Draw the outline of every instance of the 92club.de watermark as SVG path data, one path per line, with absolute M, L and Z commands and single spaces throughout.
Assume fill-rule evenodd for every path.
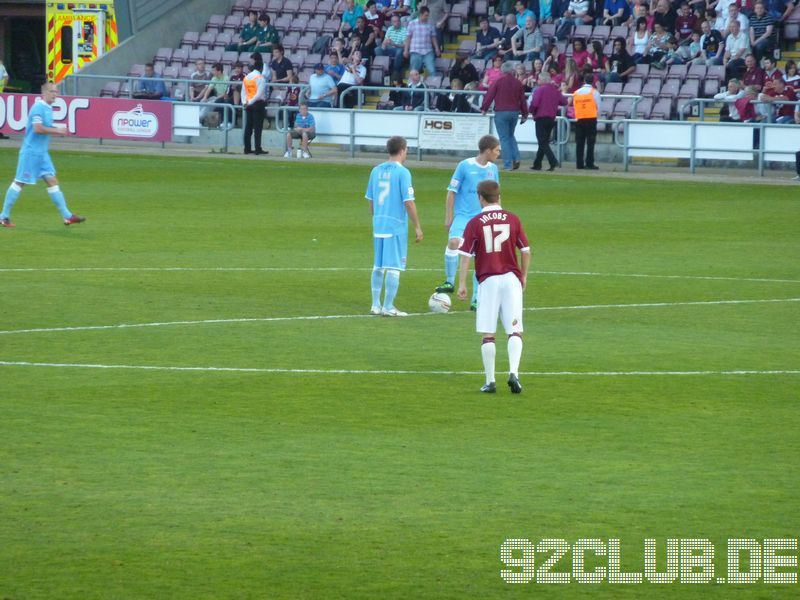
M 622 571 L 620 539 L 587 538 L 577 540 L 571 544 L 563 539 L 543 539 L 536 544 L 528 539 L 505 539 L 500 548 L 500 557 L 504 567 L 500 572 L 502 579 L 508 584 L 566 584 L 571 583 L 594 584 L 638 584 L 647 582 L 655 584 L 798 584 L 798 540 L 790 538 L 768 538 L 760 540 L 749 538 L 728 539 L 724 547 L 724 556 L 717 556 L 718 549 L 709 539 L 695 538 L 670 538 L 663 541 L 644 539 L 643 565 L 642 571 Z M 724 566 L 715 571 L 715 564 Z

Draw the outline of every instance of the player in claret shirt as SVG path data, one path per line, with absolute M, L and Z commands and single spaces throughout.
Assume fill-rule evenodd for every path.
M 509 374 L 508 384 L 512 393 L 519 393 L 523 390 L 518 375 L 522 349 L 522 314 L 523 306 L 522 297 L 531 257 L 528 241 L 519 218 L 500 206 L 500 188 L 497 182 L 488 180 L 480 183 L 477 189 L 482 212 L 468 222 L 459 251 L 461 255 L 458 295 L 461 300 L 467 300 L 466 279 L 470 258 L 474 256 L 476 276 L 479 282 L 476 329 L 482 336 L 482 346 L 481 351 L 487 383 L 480 390 L 485 393 L 495 393 L 495 357 L 496 353 L 495 334 L 499 317 L 508 336 Z M 517 249 L 521 255 L 521 265 L 517 255 Z
M 68 208 L 55 176 L 55 169 L 48 152 L 50 135 L 68 136 L 67 128 L 53 126 L 53 105 L 58 95 L 56 84 L 46 83 L 42 86 L 41 100 L 37 100 L 29 113 L 25 137 L 20 150 L 17 169 L 14 180 L 7 191 L 0 216 L 0 226 L 8 228 L 15 227 L 10 218 L 11 210 L 18 199 L 24 185 L 34 185 L 39 178 L 43 179 L 48 186 L 47 190 L 51 199 L 61 214 L 65 226 L 84 222 L 85 218 L 73 214 Z

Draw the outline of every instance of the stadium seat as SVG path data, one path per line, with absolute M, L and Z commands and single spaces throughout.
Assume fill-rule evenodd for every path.
M 718 80 L 725 80 L 726 78 L 725 67 L 722 65 L 709 65 L 707 68 L 706 78 L 714 78 Z
M 300 0 L 285 0 L 281 11 L 281 15 L 289 15 L 293 16 L 297 14 L 299 10 L 300 4 Z
M 591 37 L 593 29 L 591 25 L 577 25 L 573 30 L 572 39 L 580 39 L 587 40 Z
M 205 60 L 205 56 L 206 50 L 203 48 L 200 48 L 189 51 L 188 58 L 188 62 L 193 66 L 197 60 Z
M 555 36 L 555 31 L 556 27 L 555 24 L 549 24 L 545 23 L 540 25 L 540 31 L 543 37 L 544 44 L 549 44 L 553 40 Z
M 692 115 L 691 110 L 697 110 L 698 108 L 696 104 L 690 104 L 695 98 L 686 97 L 684 98 L 679 98 L 677 101 L 676 111 L 678 119 L 681 120 L 686 118 Z
M 311 15 L 316 13 L 317 5 L 316 0 L 302 0 L 298 9 L 298 14 L 302 14 Z
M 196 49 L 200 34 L 194 31 L 188 31 L 183 34 L 180 42 L 180 46 L 189 49 Z
M 456 15 L 448 17 L 446 25 L 446 30 L 449 35 L 451 40 L 457 39 L 455 38 L 462 33 L 462 26 L 463 20 L 461 16 Z
M 124 81 L 121 85 L 117 97 L 130 98 L 132 97 L 131 90 L 131 83 L 128 81 Z M 169 87 L 167 85 L 167 90 Z
M 612 119 L 626 119 L 630 117 L 630 114 L 633 103 L 633 99 L 620 99 L 615 105 L 612 114 Z
M 103 85 L 100 93 L 100 97 L 118 97 L 121 86 L 121 82 L 117 81 L 112 81 Z
M 464 40 L 460 42 L 458 50 L 459 53 L 465 53 L 471 55 L 475 53 L 477 43 L 475 39 L 469 40 Z
M 318 53 L 310 53 L 305 56 L 303 63 L 303 68 L 313 69 L 314 65 L 318 63 L 322 63 L 322 54 Z
M 437 72 L 445 74 L 449 73 L 449 71 L 452 65 L 452 59 L 440 57 L 435 59 L 435 67 Z
M 623 83 L 619 82 L 611 82 L 605 85 L 604 94 L 614 95 L 618 95 L 622 94 Z
M 291 32 L 296 32 L 302 34 L 306 31 L 306 28 L 310 18 L 308 14 L 300 15 L 294 18 L 289 26 L 288 30 Z M 311 34 L 316 37 L 314 33 Z
M 293 20 L 293 16 L 284 14 L 277 18 L 273 23 L 275 28 L 277 29 L 279 33 L 284 34 L 288 31 L 291 25 Z
M 235 0 L 234 5 L 232 8 L 232 14 L 237 15 L 242 15 L 246 14 L 250 4 L 250 0 Z
M 710 98 L 719 93 L 721 85 L 721 80 L 713 78 L 706 78 L 703 82 L 703 97 Z
M 313 74 L 313 69 L 308 69 L 304 68 L 299 71 L 298 76 L 299 83 L 303 84 L 307 84 L 309 82 L 311 74 Z
M 652 98 L 645 97 L 636 104 L 636 112 L 635 117 L 632 113 L 631 118 L 642 119 L 649 119 L 652 108 L 654 103 L 654 99 Z
M 165 63 L 169 63 L 172 59 L 173 49 L 171 48 L 159 48 L 154 57 L 154 61 L 160 61 Z
M 668 79 L 679 79 L 682 83 L 686 76 L 688 71 L 688 67 L 686 64 L 676 65 L 675 64 L 670 66 L 668 73 Z
M 622 37 L 627 40 L 629 33 L 628 27 L 625 25 L 617 25 L 612 28 L 610 32 L 609 39 L 613 40 L 618 37 Z
M 601 104 L 598 111 L 598 117 L 601 119 L 609 119 L 613 113 L 615 105 L 617 101 L 616 99 L 612 98 L 603 97 L 601 100 Z
M 323 26 L 322 33 L 324 35 L 335 35 L 338 31 L 341 24 L 341 19 L 337 17 L 338 18 L 332 18 L 326 21 L 325 25 Z
M 216 49 L 210 49 L 206 50 L 205 57 L 206 62 L 209 67 L 218 62 L 222 62 L 223 51 Z
M 300 37 L 296 46 L 297 50 L 302 50 L 308 52 L 314 44 L 317 39 L 317 35 L 313 33 L 306 33 Z
M 648 79 L 650 71 L 650 64 L 644 64 L 640 63 L 635 66 L 634 74 L 642 76 L 645 80 Z
M 292 51 L 295 49 L 300 39 L 300 35 L 295 32 L 291 32 L 285 36 L 282 43 L 284 47 L 287 52 Z
M 648 79 L 644 84 L 641 90 L 641 95 L 646 97 L 655 98 L 659 95 L 662 85 L 661 79 Z
M 472 15 L 479 18 L 484 16 L 488 16 L 488 0 L 474 0 L 473 6 Z
M 283 5 L 283 0 L 268 0 L 267 5 L 266 12 L 269 13 L 279 14 L 281 12 Z M 275 21 L 273 19 L 272 24 L 275 25 Z
M 705 79 L 707 73 L 707 69 L 705 65 L 699 65 L 691 64 L 686 74 L 686 80 L 696 79 L 701 81 Z
M 699 80 L 688 80 L 682 85 L 678 94 L 678 98 L 695 98 L 699 97 L 700 93 L 700 85 Z
M 590 39 L 593 40 L 598 40 L 605 44 L 609 40 L 611 31 L 611 27 L 606 25 L 599 25 L 594 27 Z
M 657 102 L 654 104 L 650 114 L 650 119 L 668 120 L 671 118 L 672 108 L 672 98 L 659 98 Z
M 259 13 L 264 12 L 267 8 L 267 0 L 251 0 L 250 6 L 250 10 L 254 10 Z
M 181 68 L 178 74 L 178 78 L 181 79 L 190 79 L 191 75 L 194 71 L 194 67 L 192 66 L 188 66 Z
M 154 61 L 153 64 L 154 72 L 159 75 L 163 75 L 163 70 L 167 67 L 168 63 L 166 63 L 163 61 Z
M 289 58 L 293 63 L 296 73 L 301 68 L 305 60 L 308 53 L 306 49 L 297 49 Z
M 440 75 L 431 75 L 425 79 L 425 83 L 428 88 L 434 89 L 438 89 L 442 88 L 442 83 L 443 77 Z M 429 96 L 429 102 L 431 102 L 431 98 Z
M 219 49 L 224 51 L 227 46 L 233 43 L 232 35 L 228 32 L 221 32 L 217 34 L 214 46 L 214 48 Z
M 318 2 L 315 10 L 315 14 L 326 16 L 333 16 L 334 9 L 335 5 L 335 0 L 323 0 Z
M 225 19 L 225 15 L 215 14 L 210 16 L 208 22 L 207 20 L 206 29 L 208 31 L 212 31 L 218 33 L 222 31 L 224 27 Z
M 210 48 L 214 46 L 216 39 L 217 32 L 209 32 L 208 31 L 200 33 L 197 43 L 197 48 Z
M 630 81 L 624 85 L 622 93 L 626 95 L 640 95 L 642 90 L 642 81 L 638 79 Z
M 249 64 L 249 58 L 251 54 L 250 52 L 245 52 L 238 53 L 238 61 L 245 65 Z
M 239 53 L 236 51 L 223 51 L 221 62 L 225 65 L 229 66 L 232 65 L 239 60 Z
M 128 76 L 137 77 L 142 77 L 144 74 L 144 64 L 132 64 L 127 73 Z
M 680 91 L 680 82 L 677 80 L 667 80 L 662 87 L 659 96 L 661 98 L 676 98 Z
M 311 17 L 306 27 L 306 32 L 311 32 L 318 36 L 321 34 L 325 25 L 326 17 L 318 14 Z
M 175 79 L 179 79 L 179 73 L 180 71 L 178 67 L 168 66 L 163 70 L 162 77 L 166 80 Z M 167 82 L 168 84 L 171 82 Z

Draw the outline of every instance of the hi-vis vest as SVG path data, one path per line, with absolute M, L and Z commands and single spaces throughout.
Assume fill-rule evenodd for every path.
M 254 77 L 247 77 L 243 80 L 243 84 L 245 93 L 244 103 L 248 102 L 255 97 L 258 92 L 258 85 L 259 81 L 263 76 L 259 74 L 258 76 Z
M 595 101 L 594 94 L 594 88 L 592 88 L 586 93 L 580 93 L 577 91 L 573 93 L 573 103 L 575 111 L 575 117 L 577 120 L 586 119 L 596 119 L 598 115 L 598 108 Z

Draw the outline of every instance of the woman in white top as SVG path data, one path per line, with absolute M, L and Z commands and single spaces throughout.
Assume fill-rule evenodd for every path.
M 636 28 L 631 34 L 629 41 L 629 52 L 635 63 L 639 63 L 643 57 L 647 54 L 647 47 L 650 40 L 650 34 L 647 29 L 647 20 L 641 16 L 636 22 Z

